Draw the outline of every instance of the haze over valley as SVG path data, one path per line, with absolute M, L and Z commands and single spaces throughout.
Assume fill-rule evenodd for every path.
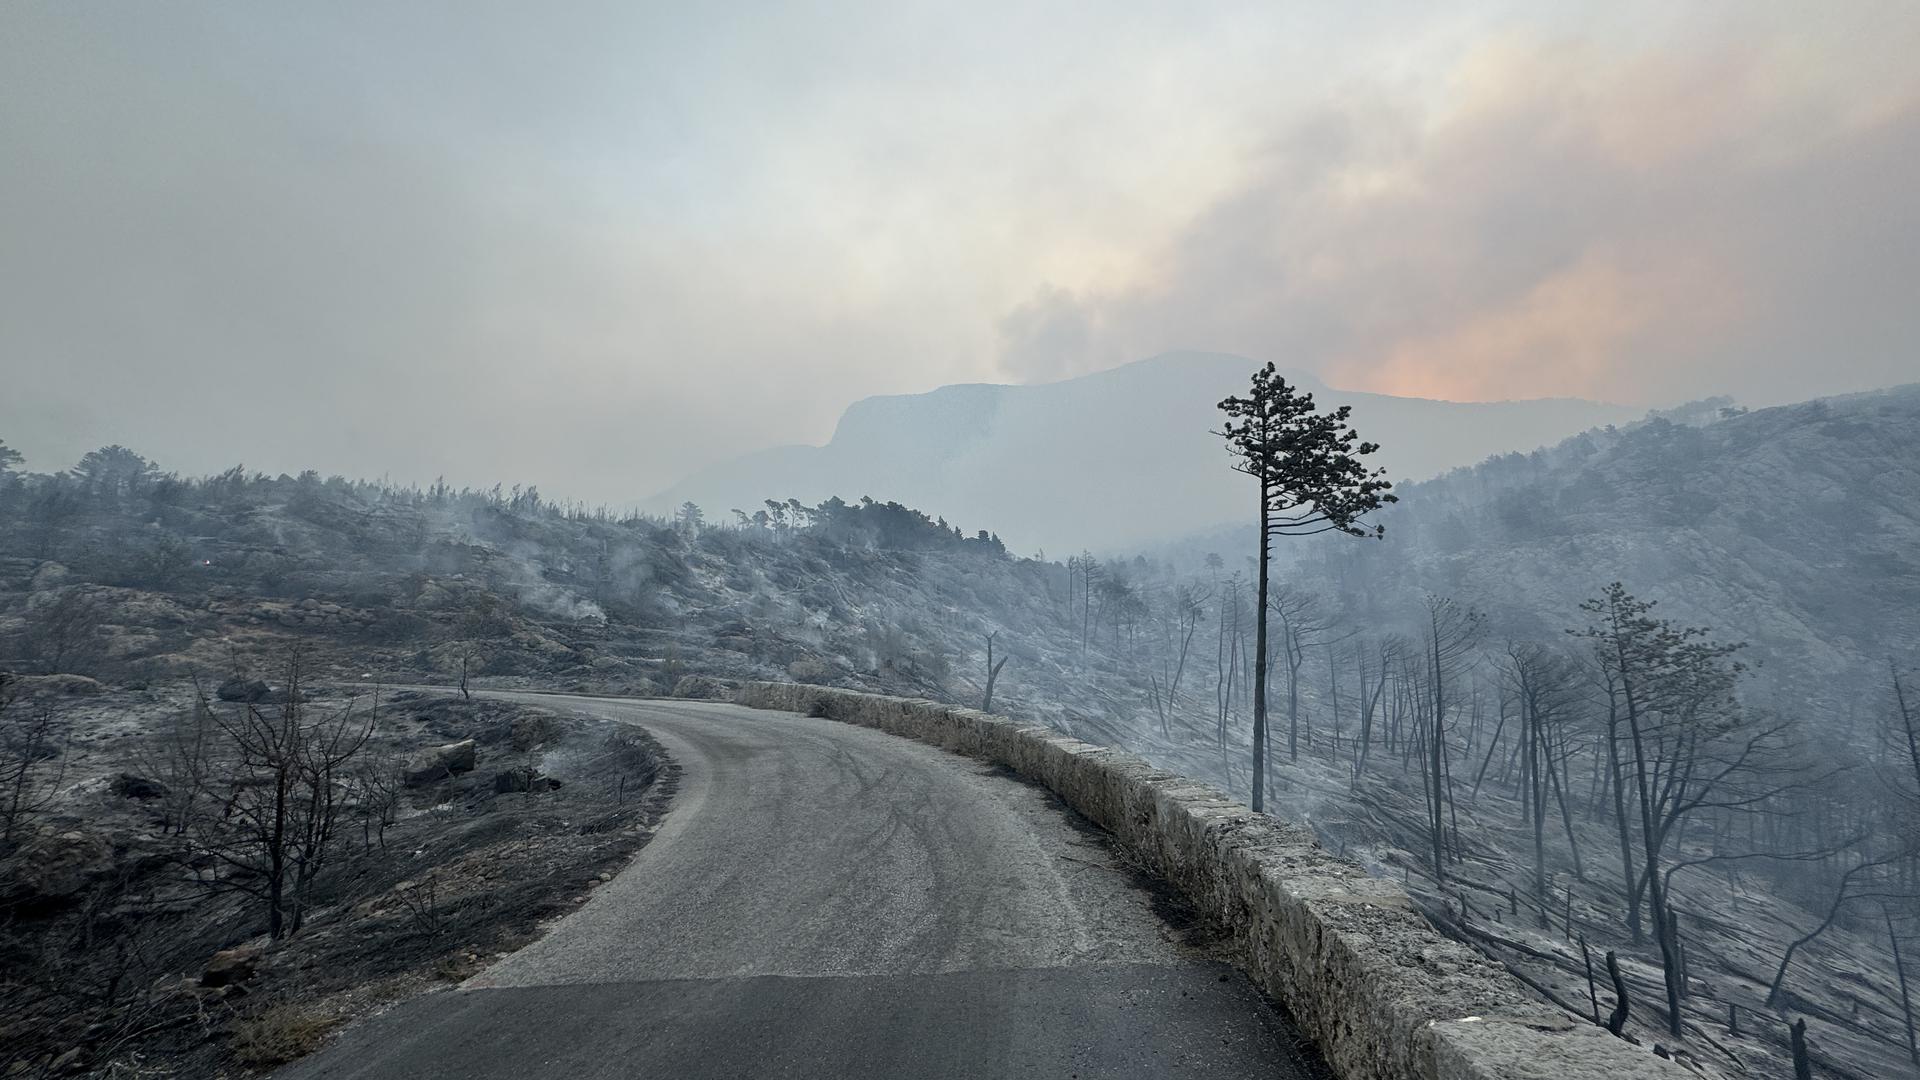
M 1306 1080 L 1920 1080 L 1920 153 L 1920 9 L 1898 4 L 1332 4 L 653 7 L 26 2 L 0 8 L 0 901 L 0 1076 L 46 1078 L 949 1078 L 1049 1076 Z
M 1019 551 L 1069 551 L 1092 544 L 1113 552 L 1169 539 L 1242 516 L 1243 486 L 1221 469 L 1215 405 L 1236 390 L 1257 362 L 1223 354 L 1170 353 L 1091 375 L 1040 385 L 959 384 L 920 395 L 869 398 L 850 405 L 825 446 L 771 448 L 699 471 L 646 502 L 646 509 L 666 514 L 688 499 L 707 507 L 756 509 L 770 495 L 808 500 L 869 496 L 934 509 L 953 519 L 988 523 Z M 1505 452 L 1531 450 L 1583 430 L 1637 419 L 1645 410 L 1570 399 L 1464 404 L 1331 390 L 1311 376 L 1294 377 L 1328 407 L 1351 405 L 1379 432 L 1394 432 L 1379 459 L 1395 478 L 1422 479 Z

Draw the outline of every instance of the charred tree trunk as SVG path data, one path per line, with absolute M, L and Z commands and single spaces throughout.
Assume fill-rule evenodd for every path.
M 1608 1031 L 1616 1036 L 1622 1036 L 1630 1011 L 1630 1000 L 1626 984 L 1620 970 L 1616 953 L 1610 949 L 1605 956 L 1606 969 L 1611 980 L 1616 998 L 1616 1005 L 1605 1025 Z
M 1301 660 L 1297 640 L 1289 632 L 1285 645 L 1288 667 L 1288 686 L 1289 760 L 1297 763 L 1299 744 L 1299 685 Z
M 1579 940 L 1589 993 L 1592 1022 L 1597 1025 L 1601 1024 L 1597 995 L 1597 990 L 1590 950 L 1584 934 L 1580 934 Z
M 1585 882 L 1583 862 L 1580 847 L 1573 825 L 1570 811 L 1558 770 L 1549 761 L 1549 777 L 1558 805 L 1573 864 L 1575 879 Z
M 1903 964 L 1898 933 L 1890 911 L 1883 905 L 1882 909 L 1889 935 L 1893 963 L 1900 995 L 1905 1033 L 1910 1059 L 1915 1065 L 1920 1066 L 1920 1041 L 1916 1041 L 1916 1029 L 1913 1004 L 1906 972 Z
M 1491 761 L 1500 744 L 1507 717 L 1503 704 L 1500 716 L 1482 764 L 1476 774 L 1474 785 L 1470 797 L 1470 805 L 1477 803 L 1477 796 L 1482 786 Z
M 1790 1028 L 1790 1040 L 1792 1057 L 1796 1080 L 1814 1080 L 1805 1037 L 1806 1021 L 1802 1018 L 1795 1021 Z
M 1626 806 L 1626 785 L 1623 765 L 1620 760 L 1619 750 L 1617 706 L 1609 700 L 1607 753 L 1613 799 L 1613 809 L 1621 853 L 1623 893 L 1627 908 L 1626 920 L 1634 945 L 1644 942 L 1639 886 L 1641 875 L 1632 851 L 1631 834 Z
M 1770 986 L 1766 1002 L 1771 1007 L 1778 1003 L 1790 965 L 1799 948 L 1811 943 L 1831 928 L 1853 896 L 1852 883 L 1856 876 L 1884 864 L 1886 859 L 1864 861 L 1847 870 L 1842 876 L 1836 888 L 1833 899 L 1823 920 L 1812 930 L 1788 944 Z
M 998 631 L 987 635 L 986 642 L 987 655 L 986 657 L 987 673 L 983 697 L 982 712 L 991 713 L 995 687 L 1001 670 L 1009 659 L 1003 655 L 996 664 L 994 657 L 994 644 Z

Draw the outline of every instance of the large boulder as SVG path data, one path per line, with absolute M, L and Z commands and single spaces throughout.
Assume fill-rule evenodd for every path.
M 222 701 L 230 702 L 257 703 L 265 701 L 271 692 L 271 688 L 263 680 L 234 676 L 222 682 L 216 690 L 216 696 Z
M 116 865 L 114 846 L 105 836 L 89 830 L 66 829 L 41 831 L 29 835 L 0 872 L 0 895 L 23 906 L 55 904 L 72 899 L 98 880 L 112 873 Z
M 512 720 L 510 728 L 510 746 L 517 751 L 528 751 L 539 747 L 559 734 L 560 728 L 554 719 L 543 714 L 531 713 L 517 716 Z
M 495 793 L 533 793 L 556 789 L 562 786 L 562 782 L 554 778 L 542 775 L 536 769 L 529 767 L 521 767 L 502 771 L 494 776 L 494 786 Z
M 429 582 L 423 586 L 414 602 L 415 607 L 426 610 L 442 610 L 458 607 L 459 601 L 452 591 L 437 582 Z
M 672 696 L 676 698 L 711 700 L 729 700 L 735 691 L 730 682 L 703 675 L 687 675 L 679 679 L 673 687 Z
M 68 673 L 59 674 L 19 676 L 9 680 L 18 692 L 33 698 L 104 694 L 106 687 L 97 680 L 87 676 Z
M 448 779 L 457 774 L 473 771 L 477 763 L 477 744 L 472 738 L 458 742 L 424 749 L 409 759 L 403 770 L 403 777 L 408 785 L 422 785 Z
M 787 665 L 787 673 L 795 682 L 808 683 L 820 683 L 825 681 L 832 675 L 832 669 L 822 660 L 813 656 L 804 656 L 793 661 Z
M 217 952 L 210 959 L 203 971 L 200 981 L 200 986 L 217 988 L 236 984 L 254 978 L 261 955 L 260 949 L 242 946 Z
M 114 793 L 124 798 L 130 798 L 144 801 L 166 797 L 170 790 L 159 781 L 129 773 L 122 772 L 113 782 L 112 787 Z

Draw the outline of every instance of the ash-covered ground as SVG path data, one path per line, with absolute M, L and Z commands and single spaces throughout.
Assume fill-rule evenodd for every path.
M 133 1077 L 244 1075 L 299 1056 L 340 1023 L 385 1002 L 467 978 L 490 960 L 535 938 L 544 923 L 573 909 L 648 842 L 668 805 L 677 770 L 645 731 L 579 720 L 521 704 L 451 695 L 315 685 L 290 705 L 281 685 L 240 678 L 203 705 L 192 683 L 133 689 L 65 676 L 10 680 L 5 718 L 50 717 L 50 737 L 18 785 L 0 876 L 0 1075 Z M 278 848 L 287 863 L 279 938 L 271 936 L 266 888 L 273 846 L 251 823 L 272 823 L 274 773 L 233 746 L 231 731 L 284 730 L 288 708 L 314 738 L 341 731 L 358 741 L 318 794 L 296 774 L 287 817 L 299 835 Z M 322 862 L 303 883 L 302 859 Z M 310 796 L 332 801 L 332 812 L 316 810 Z

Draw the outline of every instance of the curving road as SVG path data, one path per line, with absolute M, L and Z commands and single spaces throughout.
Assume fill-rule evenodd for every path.
M 990 768 L 909 740 L 826 720 L 713 704 L 538 696 L 539 704 L 647 728 L 682 765 L 681 788 L 657 835 L 626 869 L 536 943 L 503 959 L 459 990 L 426 995 L 352 1027 L 314 1056 L 279 1073 L 286 1080 L 493 1078 L 982 1077 L 1310 1077 L 1324 1075 L 1278 1014 L 1237 972 L 1184 946 L 1098 836 L 1045 792 Z

